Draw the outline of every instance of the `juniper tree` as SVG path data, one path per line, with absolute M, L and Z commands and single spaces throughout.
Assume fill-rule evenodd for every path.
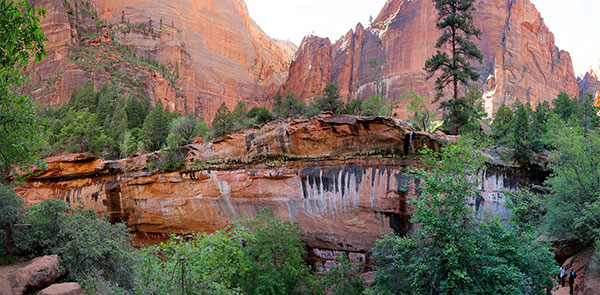
M 475 9 L 473 5 L 475 0 L 433 0 L 438 11 L 438 17 L 437 28 L 443 32 L 436 44 L 436 54 L 426 61 L 425 68 L 428 74 L 428 80 L 438 72 L 442 72 L 435 81 L 437 93 L 434 102 L 437 102 L 443 95 L 443 90 L 451 85 L 453 92 L 453 100 L 459 99 L 459 84 L 468 85 L 470 81 L 478 81 L 479 75 L 470 64 L 469 60 L 474 59 L 481 62 L 483 58 L 482 54 L 476 46 L 471 40 L 471 37 L 480 37 L 481 33 L 474 25 L 472 13 Z M 455 117 L 459 116 L 457 109 L 450 109 Z M 454 125 L 455 134 L 459 126 Z

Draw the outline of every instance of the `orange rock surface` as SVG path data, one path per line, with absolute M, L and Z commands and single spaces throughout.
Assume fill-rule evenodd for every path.
M 49 55 L 45 60 L 29 69 L 32 85 L 31 94 L 36 100 L 48 105 L 62 103 L 68 100 L 73 90 L 84 85 L 91 78 L 97 90 L 106 82 L 122 79 L 122 84 L 126 86 L 133 84 L 138 92 L 144 91 L 154 101 L 160 101 L 174 110 L 192 112 L 210 118 L 223 101 L 232 109 L 238 101 L 243 100 L 252 105 L 261 103 L 265 97 L 272 95 L 286 79 L 288 67 L 296 48 L 290 43 L 272 39 L 263 32 L 249 16 L 244 2 L 235 0 L 177 0 L 173 1 L 147 0 L 126 1 L 116 0 L 91 0 L 87 6 L 80 0 L 35 0 L 33 4 L 45 6 L 47 14 L 41 25 L 44 32 L 48 37 L 47 47 Z M 179 78 L 167 77 L 164 72 L 156 67 L 122 57 L 117 54 L 113 42 L 126 46 L 141 60 L 154 60 Z M 82 55 L 92 55 L 85 63 L 75 60 Z
M 435 53 L 435 44 L 441 32 L 435 27 L 437 12 L 431 0 L 390 0 L 370 27 L 365 29 L 360 24 L 332 45 L 328 39 L 311 36 L 304 39 L 290 68 L 289 77 L 281 90 L 295 92 L 301 97 L 308 100 L 320 93 L 326 84 L 331 81 L 339 85 L 344 99 L 364 98 L 374 93 L 374 82 L 377 72 L 370 67 L 368 62 L 371 58 L 388 61 L 381 74 L 383 81 L 383 93 L 394 99 L 401 97 L 404 92 L 412 90 L 431 99 L 435 96 L 434 79 L 426 80 L 426 74 L 423 69 L 426 60 Z M 552 100 L 561 90 L 575 96 L 578 92 L 578 87 L 569 53 L 558 49 L 554 44 L 554 36 L 545 25 L 540 14 L 529 0 L 491 0 L 487 1 L 476 1 L 475 24 L 482 32 L 481 39 L 475 42 L 484 55 L 483 63 L 472 62 L 481 76 L 480 84 L 485 92 L 486 109 L 493 113 L 503 102 L 510 104 L 517 99 L 535 105 L 539 102 Z M 403 106 L 399 111 L 400 117 L 407 118 L 406 110 Z
M 578 82 L 580 90 L 579 97 L 582 97 L 587 94 L 591 94 L 595 97 L 596 105 L 600 107 L 600 67 L 597 69 L 591 69 L 582 77 L 578 77 Z
M 453 138 L 440 133 L 434 134 L 417 132 L 403 121 L 380 117 L 330 116 L 325 115 L 309 120 L 291 120 L 268 124 L 260 129 L 247 129 L 207 143 L 189 145 L 181 149 L 187 154 L 185 170 L 161 173 L 151 173 L 145 168 L 160 152 L 114 161 L 105 161 L 85 155 L 73 154 L 47 158 L 48 171 L 41 171 L 27 180 L 25 185 L 16 189 L 29 204 L 53 197 L 62 199 L 74 205 L 80 203 L 99 212 L 108 214 L 112 221 L 124 220 L 134 232 L 151 239 L 159 234 L 202 232 L 212 232 L 232 222 L 250 219 L 265 207 L 281 218 L 298 222 L 302 230 L 302 238 L 311 248 L 364 252 L 369 251 L 378 237 L 391 231 L 406 234 L 411 232 L 409 200 L 416 196 L 414 184 L 406 174 L 407 168 L 421 166 L 415 151 L 427 147 L 436 150 Z M 512 189 L 528 177 L 520 176 L 508 169 L 496 167 L 488 170 L 483 177 L 482 198 L 471 202 L 478 215 L 483 216 L 485 211 L 503 215 L 504 205 L 503 189 Z M 329 252 L 317 251 L 315 255 L 319 256 Z

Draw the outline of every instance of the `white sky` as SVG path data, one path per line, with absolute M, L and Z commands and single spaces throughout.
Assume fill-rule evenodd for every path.
M 316 36 L 329 37 L 333 43 L 360 22 L 364 25 L 368 24 L 369 16 L 376 17 L 385 4 L 386 0 L 246 0 L 250 15 L 267 34 L 274 38 L 291 41 L 297 45 L 301 43 L 303 37 L 314 32 Z M 600 63 L 600 0 L 531 0 L 542 14 L 546 24 L 554 34 L 557 46 L 561 49 L 569 51 L 572 57 L 576 76 L 584 73 L 592 66 L 598 67 Z

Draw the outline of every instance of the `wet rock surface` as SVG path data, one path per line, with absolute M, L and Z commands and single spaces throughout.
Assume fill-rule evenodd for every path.
M 311 248 L 362 253 L 369 251 L 377 238 L 392 231 L 402 234 L 410 234 L 413 228 L 409 221 L 411 212 L 410 200 L 416 196 L 415 184 L 407 175 L 408 167 L 421 167 L 417 151 L 425 147 L 436 150 L 455 137 L 417 132 L 403 121 L 381 117 L 324 116 L 310 120 L 300 119 L 268 124 L 264 127 L 244 130 L 207 143 L 189 145 L 182 149 L 187 154 L 185 170 L 151 174 L 144 167 L 156 153 L 110 162 L 82 155 L 63 155 L 47 159 L 49 170 L 29 179 L 24 186 L 16 189 L 30 204 L 52 197 L 62 199 L 74 205 L 80 203 L 110 216 L 112 221 L 123 221 L 144 240 L 171 233 L 212 232 L 232 222 L 248 220 L 266 208 L 281 218 L 298 222 L 302 230 L 302 239 Z M 502 189 L 513 189 L 532 180 L 514 170 L 495 167 L 482 176 L 485 180 L 480 197 L 473 196 L 472 204 L 479 214 L 506 214 Z

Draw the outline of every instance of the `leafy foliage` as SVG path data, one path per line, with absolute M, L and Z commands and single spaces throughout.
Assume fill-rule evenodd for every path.
M 315 110 L 313 115 L 323 112 L 337 113 L 339 109 L 343 108 L 343 103 L 340 99 L 339 88 L 335 83 L 328 83 L 323 90 L 323 95 L 315 98 L 314 104 L 308 109 Z M 307 115 L 310 117 L 312 115 Z
M 298 117 L 303 115 L 306 113 L 307 109 L 306 103 L 298 99 L 296 95 L 292 93 L 287 93 L 283 96 L 278 93 L 273 97 L 273 112 L 276 118 L 280 119 L 284 119 L 290 117 Z
M 4 249 L 7 255 L 12 255 L 14 246 L 13 231 L 13 225 L 17 223 L 21 217 L 23 212 L 23 202 L 21 197 L 15 193 L 12 187 L 1 182 L 0 183 L 0 230 L 4 230 L 4 238 L 5 240 Z
M 256 216 L 255 220 L 251 223 L 249 228 L 252 235 L 248 239 L 243 250 L 243 259 L 240 263 L 246 271 L 237 276 L 236 282 L 246 294 L 270 294 L 274 295 L 299 294 L 301 289 L 308 284 L 311 277 L 307 266 L 304 262 L 305 248 L 300 239 L 300 229 L 297 224 L 286 221 L 282 221 L 278 218 L 271 216 L 270 212 L 263 210 L 262 214 Z
M 174 236 L 167 242 L 157 246 L 141 249 L 142 257 L 141 261 L 136 267 L 136 294 L 213 294 L 217 295 L 228 294 L 241 294 L 241 290 L 232 284 L 233 277 L 246 271 L 242 265 L 243 255 L 243 241 L 251 237 L 242 226 L 230 226 L 213 234 L 196 235 L 189 239 L 184 239 Z
M 468 88 L 466 96 L 442 102 L 439 108 L 443 110 L 443 129 L 455 134 L 479 133 L 480 129 L 480 122 L 485 116 L 485 110 L 484 110 L 481 91 L 475 86 L 472 86 Z
M 34 165 L 43 166 L 43 162 L 39 161 L 37 152 L 44 145 L 45 123 L 37 114 L 35 104 L 25 95 L 21 94 L 18 90 L 25 82 L 25 75 L 22 70 L 29 64 L 30 60 L 37 62 L 47 55 L 43 43 L 47 39 L 39 27 L 40 19 L 46 13 L 42 7 L 33 7 L 29 1 L 22 0 L 0 1 L 0 140 L 0 177 L 7 178 L 13 166 L 18 165 L 25 171 L 31 169 Z
M 436 115 L 436 111 L 430 111 L 427 106 L 428 100 L 415 92 L 411 91 L 404 94 L 402 99 L 410 101 L 407 110 L 409 114 L 409 120 L 418 130 L 430 132 L 434 132 L 440 125 L 433 120 Z
M 133 271 L 132 266 L 136 259 L 134 251 L 130 244 L 131 238 L 128 228 L 123 223 L 112 224 L 105 218 L 99 217 L 94 211 L 81 208 L 71 209 L 64 201 L 56 199 L 50 199 L 41 203 L 32 205 L 28 210 L 24 220 L 31 225 L 30 229 L 18 233 L 17 246 L 22 254 L 33 255 L 59 254 L 61 267 L 66 270 L 68 279 L 80 282 L 86 282 L 94 278 L 116 285 L 129 290 L 133 289 Z
M 467 200 L 476 194 L 476 178 L 468 175 L 476 175 L 482 164 L 480 156 L 476 154 L 473 144 L 467 140 L 444 147 L 441 153 L 425 152 L 426 169 L 418 169 L 415 174 L 421 179 L 418 190 L 421 194 L 414 204 L 415 209 L 412 221 L 419 225 L 415 237 L 411 238 L 388 235 L 376 243 L 374 257 L 377 262 L 378 270 L 374 284 L 375 293 L 388 294 L 544 294 L 551 283 L 550 275 L 554 269 L 552 257 L 547 246 L 536 242 L 518 232 L 493 220 L 489 222 L 479 222 L 474 220 L 473 214 L 467 205 Z
M 362 263 L 358 263 L 350 261 L 347 254 L 345 253 L 339 256 L 335 260 L 335 266 L 330 269 L 322 280 L 321 284 L 327 294 L 340 295 L 361 295 L 365 290 L 363 280 L 359 277 L 362 269 Z

